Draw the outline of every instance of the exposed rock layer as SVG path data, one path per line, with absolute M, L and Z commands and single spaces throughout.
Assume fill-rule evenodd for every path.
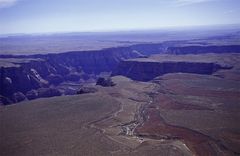
M 169 73 L 179 73 L 177 72 L 186 73 L 207 74 L 211 74 L 215 72 L 219 69 L 223 69 L 226 68 L 218 64 L 213 63 L 193 62 L 149 62 L 129 61 L 122 61 L 119 66 L 117 72 L 113 75 L 123 75 L 128 77 L 134 80 L 144 81 L 148 81 L 154 79 L 155 77 Z
M 0 76 L 0 95 L 9 98 L 8 100 L 1 100 L 11 102 L 22 100 L 27 98 L 21 98 L 16 99 L 13 95 L 18 92 L 23 94 L 26 96 L 28 94 L 27 99 L 35 99 L 35 94 L 27 93 L 31 90 L 36 90 L 40 88 L 48 88 L 53 85 L 54 87 L 65 81 L 79 82 L 82 81 L 92 81 L 100 72 L 113 72 L 116 74 L 124 75 L 136 80 L 140 80 L 147 81 L 152 79 L 157 76 L 167 73 L 180 72 L 206 74 L 211 74 L 217 70 L 223 68 L 222 66 L 214 63 L 192 62 L 166 62 L 162 63 L 152 62 L 144 62 L 144 63 L 132 61 L 124 61 L 133 58 L 144 58 L 152 54 L 163 53 L 172 53 L 177 54 L 181 53 L 185 54 L 190 53 L 203 53 L 214 52 L 218 53 L 227 52 L 240 52 L 240 46 L 200 46 L 176 47 L 170 48 L 177 43 L 174 42 L 165 42 L 167 43 L 146 44 L 142 44 L 125 47 L 120 47 L 91 51 L 68 52 L 57 54 L 52 54 L 20 56 L 14 56 L 0 55 L 0 65 L 1 69 Z
M 223 46 L 190 46 L 170 47 L 167 49 L 167 53 L 172 54 L 194 54 L 211 53 L 239 53 L 240 51 L 240 46 L 238 45 L 227 45 Z
M 82 80 L 86 80 L 91 79 L 95 76 L 90 75 L 96 75 L 104 71 L 112 71 L 116 68 L 120 61 L 131 58 L 142 57 L 142 55 L 135 51 L 130 50 L 127 48 L 113 48 L 100 51 L 82 52 L 72 52 L 59 54 L 39 55 L 30 56 L 35 59 L 24 58 L 22 55 L 21 57 L 12 59 L 8 58 L 1 59 L 1 62 L 8 62 L 1 65 L 1 81 L 0 79 L 1 89 L 0 94 L 8 98 L 13 102 L 18 102 L 26 99 L 27 98 L 16 98 L 13 94 L 19 92 L 24 95 L 28 94 L 29 99 L 33 99 L 36 98 L 35 94 L 28 91 L 35 90 L 41 88 L 48 88 L 52 85 L 56 86 L 65 81 L 72 81 L 76 82 Z M 47 97 L 61 95 L 60 93 L 46 95 L 52 92 L 44 92 L 43 96 L 39 94 L 37 97 Z

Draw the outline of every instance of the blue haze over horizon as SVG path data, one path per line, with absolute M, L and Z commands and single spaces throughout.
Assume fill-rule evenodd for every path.
M 120 1 L 114 0 L 0 0 L 0 34 L 15 33 L 34 33 L 57 32 L 70 32 L 101 31 L 135 30 L 142 29 L 154 29 L 172 27 L 176 27 L 210 25 L 240 24 L 240 0 L 118 0 Z

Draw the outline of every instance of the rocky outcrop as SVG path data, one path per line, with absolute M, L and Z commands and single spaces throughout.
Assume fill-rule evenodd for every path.
M 54 88 L 40 88 L 37 90 L 38 94 L 38 98 L 46 97 L 61 96 L 62 94 L 58 89 Z
M 60 92 L 61 91 L 55 88 L 38 88 L 40 89 L 28 91 L 26 94 L 27 99 L 31 100 L 39 98 L 48 97 L 60 96 L 63 94 Z
M 0 106 L 3 105 L 8 105 L 12 103 L 12 101 L 11 101 L 7 98 L 1 95 L 0 96 Z
M 21 92 L 24 94 L 28 91 L 32 89 L 35 89 L 48 86 L 48 82 L 42 78 L 49 74 L 47 67 L 45 66 L 45 62 L 41 60 L 37 60 L 39 61 L 31 61 L 20 64 L 17 65 L 19 66 L 1 67 L 1 81 L 0 79 L 1 87 L 1 92 L 0 94 L 4 96 L 9 97 L 15 93 L 17 92 Z M 46 68 L 46 72 L 44 73 L 42 68 Z M 31 67 L 35 66 L 35 68 Z
M 155 77 L 169 73 L 180 73 L 178 72 L 185 73 L 208 74 L 211 74 L 215 72 L 220 69 L 230 68 L 232 67 L 224 67 L 218 64 L 213 63 L 195 62 L 156 62 L 136 61 L 122 61 L 119 65 L 118 70 L 112 75 L 123 75 L 130 78 L 134 80 L 143 81 L 148 81 L 154 79 Z
M 84 72 L 89 74 L 92 73 L 98 74 L 104 71 L 111 71 L 115 70 L 119 62 L 125 59 L 141 57 L 141 54 L 135 52 L 129 48 L 121 47 L 123 48 L 113 48 L 97 51 L 91 51 L 75 52 L 71 52 L 58 54 L 54 54 L 43 56 L 36 56 L 47 60 L 50 64 L 56 64 L 60 65 L 64 67 L 81 67 Z M 61 73 L 62 74 L 64 72 L 60 71 L 59 74 Z
M 97 92 L 97 89 L 92 87 L 81 87 L 77 92 L 77 94 L 82 94 L 93 93 Z
M 7 62 L 1 64 L 0 81 L 1 88 L 0 91 L 0 95 L 9 99 L 14 102 L 18 102 L 22 100 L 21 98 L 17 98 L 14 94 L 19 92 L 28 97 L 25 99 L 34 99 L 40 97 L 47 97 L 61 95 L 59 92 L 53 90 L 50 86 L 56 86 L 60 84 L 65 81 L 70 81 L 77 82 L 83 80 L 86 82 L 96 82 L 96 75 L 104 71 L 112 71 L 116 69 L 120 61 L 131 58 L 141 57 L 142 55 L 128 47 L 123 47 L 121 48 L 113 48 L 95 51 L 70 52 L 58 54 L 35 55 L 29 56 L 16 56 L 16 58 L 2 58 L 0 62 Z M 40 88 L 49 88 L 47 89 L 42 89 L 38 90 Z M 37 90 L 36 94 L 33 90 Z
M 111 77 L 99 77 L 96 83 L 96 85 L 99 85 L 105 87 L 109 87 L 117 85 L 112 81 Z
M 26 100 L 26 96 L 22 93 L 21 92 L 18 92 L 14 93 L 12 98 L 15 103 L 18 102 L 20 102 Z
M 46 80 L 50 83 L 49 84 L 57 85 L 63 82 L 64 80 L 64 79 L 61 75 L 57 74 L 56 75 L 52 74 L 49 74 L 51 75 L 47 76 Z
M 38 98 L 38 91 L 36 90 L 30 90 L 32 91 L 28 91 L 26 94 L 26 97 L 30 100 L 32 100 Z
M 37 90 L 40 88 L 47 88 L 58 85 L 65 81 L 76 82 L 76 83 L 82 81 L 89 83 L 96 82 L 97 75 L 102 72 L 112 72 L 128 76 L 134 79 L 144 80 L 149 80 L 159 75 L 170 72 L 188 72 L 210 74 L 220 67 L 213 63 L 187 63 L 183 62 L 173 63 L 170 62 L 166 63 L 146 63 L 143 65 L 142 63 L 125 61 L 125 60 L 133 58 L 144 58 L 152 54 L 163 53 L 169 53 L 178 54 L 214 52 L 220 53 L 225 52 L 240 52 L 240 46 L 199 46 L 177 47 L 172 47 L 180 42 L 166 42 L 164 43 L 154 43 L 133 45 L 126 47 L 120 47 L 89 51 L 78 51 L 54 54 L 19 56 L 0 56 L 0 65 L 1 69 L 0 74 L 0 95 L 12 101 L 19 101 L 12 98 L 15 93 L 20 92 L 25 95 L 29 99 L 33 99 L 38 98 L 32 90 Z M 114 85 L 107 79 L 99 79 L 98 85 L 109 86 Z

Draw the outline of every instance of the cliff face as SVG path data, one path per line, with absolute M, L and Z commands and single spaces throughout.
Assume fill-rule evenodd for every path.
M 168 47 L 166 53 L 171 54 L 194 54 L 211 53 L 240 53 L 240 45 L 228 45 L 224 46 L 186 46 L 180 47 L 182 46 L 176 47 Z
M 214 63 L 202 62 L 183 62 L 179 61 L 169 62 L 157 62 L 137 61 L 122 61 L 119 65 L 117 70 L 116 71 L 113 75 L 123 75 L 130 78 L 134 80 L 143 81 L 148 81 L 153 79 L 156 77 L 169 73 L 185 73 L 206 74 L 211 74 L 215 72 L 220 69 L 228 69 L 233 67 L 227 66 L 222 66 L 218 64 Z
M 0 94 L 10 99 L 8 101 L 17 102 L 19 101 L 16 101 L 15 93 L 20 93 L 16 95 L 21 95 L 21 96 L 25 94 L 29 91 L 33 89 L 37 89 L 43 87 L 48 87 L 49 85 L 47 81 L 43 78 L 46 77 L 51 72 L 52 68 L 48 63 L 43 60 L 38 60 L 34 61 L 31 61 L 20 64 L 16 66 L 8 67 L 1 67 L 1 76 L 0 83 L 1 85 Z M 23 100 L 26 98 L 20 98 Z
M 113 48 L 100 51 L 78 52 L 72 52 L 59 54 L 39 55 L 29 56 L 18 58 L 7 58 L 1 59 L 0 86 L 0 95 L 1 95 L 9 99 L 8 101 L 15 102 L 19 102 L 19 100 L 14 100 L 17 99 L 23 100 L 28 99 L 23 95 L 31 95 L 36 92 L 37 96 L 35 97 L 40 97 L 42 95 L 49 97 L 52 95 L 45 95 L 46 94 L 51 93 L 50 91 L 41 89 L 39 88 L 48 88 L 52 86 L 55 86 L 65 81 L 72 81 L 87 80 L 92 77 L 88 75 L 96 75 L 102 72 L 109 72 L 115 70 L 120 61 L 131 58 L 141 57 L 142 55 L 127 48 Z M 27 58 L 31 56 L 31 59 Z M 20 96 L 22 98 L 16 98 Z M 59 93 L 54 95 L 59 95 Z
M 46 60 L 51 64 L 66 67 L 80 67 L 82 68 L 84 72 L 97 74 L 104 71 L 114 71 L 117 66 L 119 62 L 125 59 L 141 57 L 142 56 L 141 54 L 126 47 L 122 47 L 120 48 L 113 48 L 97 51 L 91 51 L 75 52 L 71 52 L 59 54 L 46 55 L 40 56 L 36 56 L 42 58 Z
M 167 48 L 177 43 L 173 42 L 165 42 L 167 43 L 153 44 L 141 44 L 124 47 L 120 47 L 91 51 L 68 52 L 56 54 L 49 54 L 21 56 L 0 56 L 0 65 L 1 69 L 0 76 L 0 96 L 1 94 L 0 103 L 3 101 L 8 101 L 17 102 L 20 100 L 32 99 L 38 97 L 46 94 L 50 93 L 52 94 L 47 96 L 55 95 L 59 95 L 59 91 L 54 91 L 54 94 L 48 90 L 38 90 L 41 88 L 54 88 L 63 82 L 74 82 L 78 83 L 87 81 L 92 82 L 96 80 L 96 75 L 102 72 L 112 72 L 115 74 L 124 75 L 135 80 L 147 81 L 153 79 L 154 77 L 168 73 L 180 72 L 204 74 L 210 74 L 224 67 L 213 62 L 207 62 L 171 61 L 156 62 L 126 61 L 127 59 L 140 58 L 144 59 L 151 54 L 166 53 L 166 52 L 171 53 L 178 54 L 214 52 L 218 53 L 223 52 L 236 52 L 240 51 L 240 46 L 220 46 L 216 47 L 212 46 L 211 47 L 207 46 L 195 46 Z M 186 60 L 192 60 L 187 58 Z M 62 93 L 65 94 L 64 90 Z

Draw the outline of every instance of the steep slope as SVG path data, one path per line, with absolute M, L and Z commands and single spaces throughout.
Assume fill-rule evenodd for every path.
M 240 53 L 240 45 L 222 45 L 216 46 L 218 45 L 214 45 L 212 46 L 182 46 L 172 47 L 168 47 L 166 52 L 169 54 L 196 54 L 213 53 Z
M 19 58 L 4 58 L 0 59 L 1 75 L 0 84 L 1 86 L 0 95 L 9 98 L 9 103 L 22 101 L 28 98 L 23 95 L 30 95 L 31 100 L 34 94 L 42 95 L 42 90 L 38 91 L 35 91 L 36 89 L 50 87 L 53 85 L 55 86 L 65 81 L 75 81 L 93 79 L 98 74 L 102 72 L 111 72 L 116 68 L 120 61 L 131 58 L 141 57 L 142 55 L 134 51 L 124 48 L 114 48 L 100 51 L 76 52 L 72 52 L 57 54 L 40 55 L 26 56 L 19 56 Z M 57 95 L 62 95 L 57 91 L 44 90 L 51 95 L 46 95 L 47 97 Z
M 57 90 L 42 90 L 38 91 L 39 88 L 47 88 L 51 87 L 55 89 L 60 84 L 64 82 L 75 82 L 79 84 L 86 81 L 93 82 L 96 80 L 96 76 L 102 72 L 112 72 L 116 75 L 124 75 L 136 80 L 140 80 L 147 81 L 153 79 L 154 77 L 168 73 L 183 72 L 188 73 L 211 74 L 220 69 L 231 68 L 231 66 L 221 65 L 212 60 L 206 62 L 207 57 L 199 60 L 195 57 L 185 58 L 185 60 L 174 60 L 175 55 L 167 55 L 164 60 L 159 59 L 159 57 L 156 59 L 151 56 L 150 59 L 145 58 L 153 54 L 166 53 L 181 54 L 194 53 L 207 53 L 212 51 L 217 53 L 228 52 L 239 52 L 239 46 L 197 46 L 190 48 L 186 48 L 176 47 L 171 50 L 174 45 L 188 44 L 188 41 L 168 41 L 170 42 L 158 43 L 150 43 L 140 44 L 123 47 L 107 48 L 107 49 L 87 51 L 77 51 L 54 54 L 21 55 L 16 56 L 10 55 L 1 55 L 0 58 L 1 75 L 0 84 L 1 86 L 0 93 L 3 97 L 1 101 L 5 101 L 4 104 L 7 101 L 13 101 L 6 103 L 18 102 L 27 99 L 33 99 L 46 94 L 41 92 L 44 91 L 52 95 L 47 95 L 47 97 L 51 96 L 71 93 L 76 92 L 71 89 L 68 91 L 61 90 L 62 94 Z M 139 60 L 127 60 L 133 58 L 143 58 Z M 182 55 L 175 58 L 185 57 Z M 167 59 L 171 56 L 171 60 Z M 29 95 L 29 98 L 24 96 Z
M 128 77 L 134 80 L 144 81 L 148 81 L 154 79 L 155 77 L 169 73 L 186 73 L 207 74 L 209 75 L 221 69 L 231 69 L 233 66 L 230 64 L 219 63 L 218 64 L 217 59 L 221 59 L 221 55 L 217 58 L 217 55 L 211 54 L 208 54 L 204 55 L 153 55 L 152 57 L 148 58 L 132 59 L 124 61 L 122 61 L 119 65 L 117 71 L 113 74 L 116 75 L 123 75 Z M 223 58 L 228 55 L 222 55 Z

